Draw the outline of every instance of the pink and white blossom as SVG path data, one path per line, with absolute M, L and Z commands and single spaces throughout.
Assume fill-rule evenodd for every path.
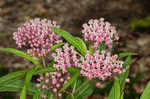
M 54 32 L 52 31 L 50 27 L 52 27 L 59 28 L 60 26 L 56 24 L 56 22 L 55 21 L 51 21 L 51 20 L 35 18 L 36 19 L 32 19 L 24 23 L 24 25 L 18 28 L 18 31 L 14 33 L 14 39 L 16 40 L 16 44 L 17 44 L 19 48 L 25 47 L 27 48 L 27 52 L 33 56 L 37 56 L 37 57 L 46 55 L 49 51 L 50 53 L 50 48 L 55 44 L 62 42 L 62 41 L 59 35 L 58 35 Z
M 86 42 L 87 41 L 91 41 L 93 43 L 93 47 L 94 49 L 98 49 L 100 44 L 100 43 L 104 42 L 109 48 L 113 48 L 112 47 L 113 40 L 118 40 L 119 38 L 117 32 L 116 34 L 116 30 L 114 26 L 110 26 L 112 25 L 108 22 L 106 22 L 105 23 L 104 18 L 99 18 L 101 19 L 90 19 L 88 23 L 83 24 L 83 31 L 82 29 L 83 36 Z

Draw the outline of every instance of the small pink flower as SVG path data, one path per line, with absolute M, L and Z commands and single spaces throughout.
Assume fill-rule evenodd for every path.
M 40 84 L 36 84 L 37 87 L 40 87 Z
M 45 94 L 41 94 L 41 98 L 42 98 L 46 99 L 46 95 Z
M 124 80 L 128 83 L 131 81 L 129 80 L 131 79 L 127 78 Z
M 53 92 L 57 92 L 57 89 L 55 88 L 54 87 Z
M 61 77 L 60 82 L 64 82 L 64 79 L 62 78 Z
M 48 79 L 44 81 L 46 82 L 44 83 L 49 83 L 49 79 Z
M 96 87 L 98 87 L 102 84 L 99 82 L 98 82 L 96 83 Z
M 60 84 L 56 84 L 56 87 L 59 88 L 60 86 Z
M 63 95 L 60 93 L 57 95 L 60 97 Z
M 55 80 L 54 78 L 52 81 L 52 84 L 56 84 L 57 82 L 56 78 Z

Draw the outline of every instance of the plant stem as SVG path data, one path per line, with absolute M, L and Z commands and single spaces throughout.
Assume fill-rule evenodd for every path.
M 94 50 L 91 44 L 89 46 L 90 55 L 93 55 L 94 51 Z
M 43 67 L 46 67 L 45 59 L 43 55 L 42 59 Z
M 76 80 L 73 88 L 72 94 L 75 92 L 76 86 L 77 81 Z

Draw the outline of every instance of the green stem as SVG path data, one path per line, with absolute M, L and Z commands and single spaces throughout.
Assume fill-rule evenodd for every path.
M 75 92 L 76 86 L 77 81 L 76 80 L 73 88 L 72 94 Z
M 45 59 L 43 55 L 42 59 L 43 67 L 46 67 Z
M 93 55 L 94 51 L 93 46 L 92 48 L 92 44 L 90 44 L 89 47 L 90 55 Z
M 71 94 L 72 98 L 73 99 L 75 99 L 73 95 L 74 94 Z

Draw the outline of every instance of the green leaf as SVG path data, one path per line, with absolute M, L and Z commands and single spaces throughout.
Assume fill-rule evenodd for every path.
M 50 50 L 51 52 L 60 47 L 64 45 L 64 43 L 60 43 L 56 44 L 50 48 Z
M 139 98 L 142 99 L 150 99 L 150 81 L 149 81 L 141 97 Z
M 79 52 L 81 52 L 82 55 L 86 55 L 86 52 L 87 52 L 87 47 L 83 40 L 80 38 L 78 37 L 73 38 L 75 39 L 76 42 L 75 44 L 76 45 L 75 47 L 78 49 Z M 77 46 L 77 47 L 76 46 Z
M 76 47 L 79 52 L 83 55 L 85 55 L 87 50 L 86 44 L 83 42 L 83 40 L 78 37 L 74 37 L 69 33 L 61 29 L 59 29 L 51 27 L 51 29 L 59 35 L 63 37 L 64 39 L 70 43 L 75 47 Z
M 109 94 L 108 99 L 120 99 L 122 97 L 120 93 L 120 86 L 119 79 L 117 78 L 115 78 L 115 81 L 113 86 Z
M 140 30 L 145 30 L 145 29 L 150 27 L 150 16 L 147 17 L 143 19 L 136 19 L 132 20 L 131 24 L 130 25 L 131 29 L 133 30 L 142 31 Z
M 22 90 L 21 94 L 20 99 L 26 99 L 26 91 L 29 85 L 32 78 L 33 73 L 35 72 L 37 68 L 32 68 L 32 69 L 28 71 L 26 76 L 25 83 L 25 84 Z
M 78 89 L 77 89 L 74 94 L 75 98 L 76 99 L 85 99 L 93 93 L 94 89 L 94 84 L 90 81 L 87 79 L 81 86 L 78 91 Z
M 126 83 L 126 81 L 125 81 L 129 74 L 129 71 L 131 63 L 131 56 L 128 56 L 125 61 L 123 65 L 123 66 L 127 67 L 125 66 L 128 66 L 128 68 L 125 73 L 122 74 L 117 77 L 119 77 L 120 85 L 120 90 L 122 98 L 124 94 L 124 90 Z
M 128 56 L 125 61 L 123 65 L 124 66 L 128 66 L 128 68 L 125 73 L 124 73 L 120 75 L 119 74 L 120 81 L 120 85 L 121 91 L 122 93 L 125 87 L 125 82 L 126 84 L 125 80 L 128 76 L 129 75 L 129 71 L 131 63 L 131 56 Z
M 128 68 L 125 73 L 122 74 L 118 76 L 117 80 L 116 78 L 114 84 L 109 94 L 109 98 L 107 99 L 121 99 L 119 98 L 123 99 L 125 84 L 126 84 L 125 80 L 128 76 L 129 74 L 129 70 L 131 63 L 131 56 L 129 55 L 126 59 L 123 65 L 124 67 L 128 66 Z M 115 98 L 110 98 L 113 97 Z
M 38 70 L 34 72 L 34 75 L 43 73 L 50 72 L 56 72 L 58 70 L 56 70 L 51 67 L 47 67 L 45 68 L 41 68 Z
M 24 77 L 24 76 L 28 70 L 21 70 L 23 71 L 19 71 L 11 73 L 1 77 L 0 80 L 0 85 L 11 81 L 19 79 L 23 77 Z
M 67 68 L 67 71 L 71 73 L 73 73 L 80 72 L 80 68 L 74 67 L 69 67 L 71 68 Z
M 16 49 L 10 48 L 0 48 L 1 51 L 4 51 L 15 54 L 15 55 L 23 57 L 29 60 L 35 64 L 36 66 L 40 67 L 41 66 L 40 63 L 39 59 L 38 59 L 27 54 L 23 52 Z
M 72 78 L 65 84 L 63 88 L 60 88 L 62 89 L 58 92 L 62 92 L 67 88 L 75 81 L 76 81 L 79 76 L 80 76 L 80 72 L 75 72 L 77 73 L 73 74 Z
M 122 52 L 120 53 L 119 54 L 119 58 L 124 58 L 122 57 L 130 56 L 137 55 L 137 53 L 129 52 Z
M 20 99 L 26 99 L 26 86 L 24 86 L 21 93 Z
M 17 80 L 24 77 L 25 75 L 29 70 L 22 70 L 20 71 L 14 72 L 1 77 L 0 78 L 0 86 L 2 84 L 16 80 Z M 34 72 L 34 76 L 35 75 L 42 73 L 50 72 L 54 72 L 57 70 L 55 70 L 51 67 L 47 67 L 45 68 L 40 68 Z
M 105 43 L 101 43 L 99 49 L 100 53 L 101 51 L 106 49 L 106 44 Z
M 16 80 L 12 81 L 8 83 L 0 84 L 0 92 L 7 92 L 5 91 L 10 92 L 20 92 L 24 86 L 24 81 L 20 80 Z M 37 93 L 38 89 L 36 86 L 36 84 L 32 83 L 30 83 L 28 88 L 27 91 L 28 94 L 32 94 Z
M 40 99 L 40 94 L 39 93 L 35 93 L 33 96 L 33 99 Z

